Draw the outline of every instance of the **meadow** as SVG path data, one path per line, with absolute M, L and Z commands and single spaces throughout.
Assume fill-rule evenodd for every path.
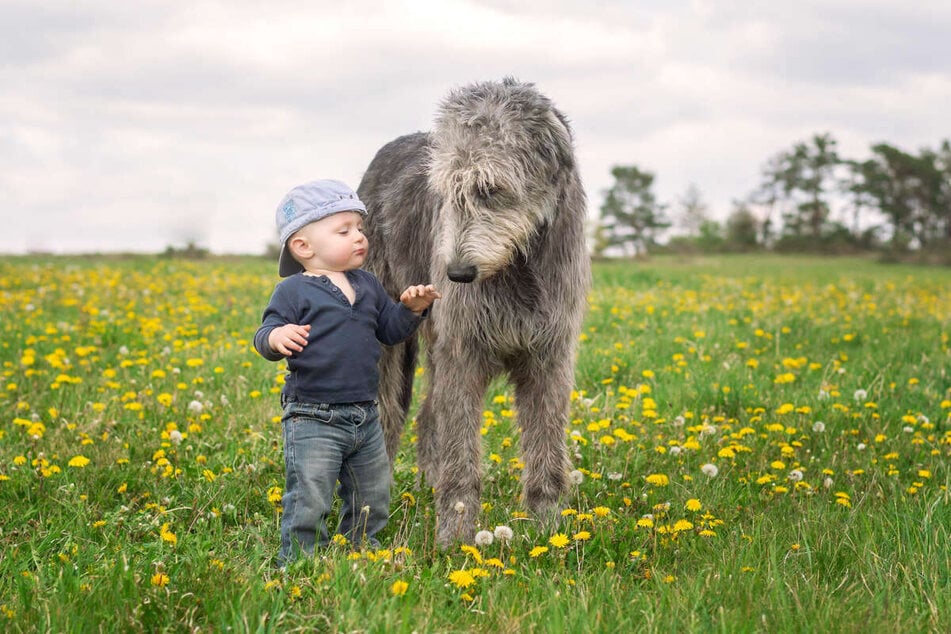
M 566 436 L 575 469 L 560 517 L 545 525 L 526 515 L 519 499 L 521 469 L 513 397 L 505 381 L 494 383 L 483 411 L 484 501 L 477 540 L 442 552 L 435 545 L 432 493 L 414 467 L 413 426 L 408 426 L 396 465 L 391 518 L 380 551 L 360 551 L 338 538 L 329 549 L 284 571 L 274 570 L 283 479 L 278 396 L 283 368 L 258 357 L 250 343 L 276 279 L 276 264 L 253 257 L 192 261 L 151 258 L 0 257 L 0 630 L 14 632 L 292 632 L 951 632 L 951 375 L 951 270 L 880 264 L 864 260 L 733 256 L 719 258 L 596 263 Z M 427 376 L 419 371 L 417 398 Z

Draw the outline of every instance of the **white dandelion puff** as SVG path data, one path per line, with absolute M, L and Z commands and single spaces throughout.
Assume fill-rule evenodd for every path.
M 475 535 L 474 539 L 474 543 L 478 546 L 488 546 L 492 544 L 494 539 L 493 533 L 487 530 L 479 530 Z
M 576 469 L 571 471 L 568 475 L 570 483 L 574 485 L 579 485 L 584 481 L 584 476 L 581 471 Z
M 495 538 L 504 543 L 509 541 L 512 539 L 514 534 L 512 529 L 510 527 L 503 525 L 498 525 L 494 530 L 494 534 Z
M 714 464 L 710 463 L 707 463 L 701 466 L 701 472 L 711 478 L 716 477 L 719 471 L 718 467 Z
M 866 390 L 862 389 L 858 389 L 854 391 L 853 397 L 855 401 L 864 401 L 867 397 L 868 394 Z
M 812 426 L 812 430 L 817 433 L 821 433 L 825 431 L 826 427 L 825 423 L 822 421 L 815 421 Z

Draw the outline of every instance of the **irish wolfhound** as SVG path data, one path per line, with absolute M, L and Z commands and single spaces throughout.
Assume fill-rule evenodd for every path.
M 577 340 L 582 322 L 591 271 L 585 241 L 586 203 L 574 155 L 572 137 L 567 120 L 533 85 L 507 79 L 457 88 L 441 103 L 432 132 L 405 135 L 382 147 L 369 166 L 357 192 L 368 208 L 367 230 L 372 246 L 366 265 L 394 295 L 411 283 L 433 282 L 443 294 L 420 331 L 425 340 L 428 390 L 416 418 L 418 464 L 435 491 L 438 541 L 443 547 L 456 539 L 471 540 L 481 505 L 481 428 L 486 388 L 494 377 L 505 374 L 513 384 L 524 469 L 522 483 L 525 504 L 538 515 L 550 516 L 566 486 L 570 467 L 565 440 Z M 386 350 L 381 361 L 380 407 L 391 465 L 395 457 L 410 400 L 418 345 L 414 340 Z

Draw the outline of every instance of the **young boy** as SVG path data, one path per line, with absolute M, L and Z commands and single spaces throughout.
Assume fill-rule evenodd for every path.
M 373 275 L 361 269 L 369 246 L 361 225 L 367 209 L 350 188 L 337 180 L 321 180 L 294 187 L 281 202 L 275 215 L 282 245 L 278 271 L 285 279 L 276 286 L 253 342 L 256 349 L 267 360 L 287 359 L 288 372 L 281 396 L 283 411 L 282 423 L 286 477 L 278 564 L 283 565 L 330 542 L 325 520 L 331 509 L 336 482 L 342 502 L 338 531 L 355 544 L 379 545 L 375 535 L 387 524 L 390 498 L 390 468 L 376 405 L 380 343 L 393 345 L 413 335 L 431 304 L 441 296 L 432 285 L 411 286 L 401 294 L 399 304 L 391 299 Z

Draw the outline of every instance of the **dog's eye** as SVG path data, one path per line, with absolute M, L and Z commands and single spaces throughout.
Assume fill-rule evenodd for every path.
M 476 186 L 475 194 L 477 199 L 484 204 L 488 204 L 492 202 L 492 200 L 498 196 L 499 192 L 499 188 L 486 184 Z

